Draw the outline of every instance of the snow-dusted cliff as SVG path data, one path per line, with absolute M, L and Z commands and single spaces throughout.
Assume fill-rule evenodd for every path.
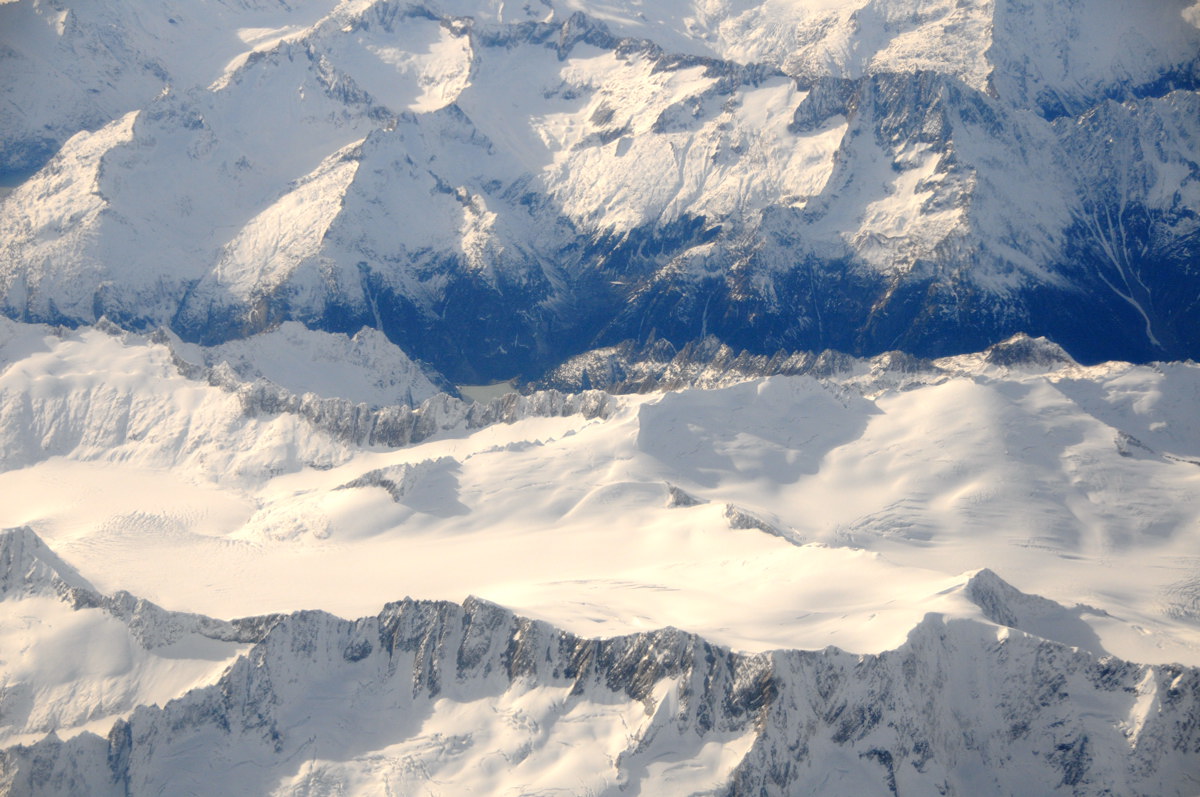
M 511 394 L 481 405 L 441 393 L 401 351 L 365 331 L 352 340 L 293 327 L 210 349 L 184 345 L 163 332 L 147 337 L 124 334 L 113 326 L 77 332 L 0 320 L 0 354 L 24 360 L 0 373 L 0 467 L 13 470 L 54 456 L 135 462 L 154 467 L 187 468 L 214 478 L 255 478 L 305 467 L 326 467 L 343 462 L 354 445 L 406 445 L 451 429 L 472 429 L 531 416 L 585 414 L 592 418 L 609 412 L 612 399 L 599 392 L 568 394 L 548 391 L 526 396 Z M 324 387 L 324 397 L 308 390 L 298 394 L 262 376 L 263 369 L 298 388 Z M 381 356 L 356 359 L 347 355 L 346 345 L 375 346 Z M 372 405 L 341 396 L 396 399 Z M 424 400 L 411 406 L 403 402 L 417 396 Z
M 279 617 L 258 617 L 230 622 L 165 610 L 124 591 L 104 596 L 50 550 L 31 529 L 23 528 L 0 532 L 0 637 L 5 653 L 0 668 L 0 744 L 34 743 L 49 733 L 66 734 L 86 729 L 102 732 L 138 706 L 164 702 L 197 685 L 212 682 L 249 643 L 260 641 Z M 22 793 L 10 786 L 8 794 Z

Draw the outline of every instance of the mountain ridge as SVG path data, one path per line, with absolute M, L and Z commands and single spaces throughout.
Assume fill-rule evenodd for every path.
M 288 320 L 348 335 L 367 325 L 460 383 L 537 376 L 584 351 L 656 333 L 679 347 L 710 334 L 755 353 L 831 348 L 866 356 L 897 348 L 925 358 L 976 351 L 1020 331 L 1053 337 L 1081 361 L 1178 359 L 1200 352 L 1196 316 L 1200 173 L 1196 123 L 1199 31 L 1179 1 L 1136 14 L 1133 0 L 1110 0 L 1088 15 L 1073 3 L 1042 10 L 1047 25 L 1031 38 L 1012 2 L 952 9 L 903 1 L 829 4 L 823 13 L 785 2 L 688 14 L 689 3 L 672 3 L 651 14 L 618 4 L 602 19 L 577 2 L 514 10 L 482 3 L 414 5 L 382 1 L 342 5 L 316 22 L 317 3 L 295 12 L 305 24 L 243 29 L 248 47 L 221 74 L 174 86 L 93 133 L 80 133 L 0 206 L 5 245 L 0 288 L 9 317 L 71 324 L 92 323 L 102 315 L 136 330 L 167 325 L 187 339 L 212 344 L 247 336 Z M 772 33 L 757 56 L 726 38 L 734 30 Z M 265 147 L 260 134 L 280 124 L 293 131 L 287 146 Z M 867 63 L 842 62 L 838 42 L 862 44 Z M 949 44 L 987 29 L 963 62 Z M 668 19 L 695 23 L 684 38 L 665 34 Z M 119 34 L 157 43 L 143 21 Z M 52 39 L 65 47 L 80 34 L 68 25 Z M 33 15 L 25 3 L 8 3 L 1 13 Z
M 1090 794 L 1113 788 L 1132 794 L 1184 794 L 1200 777 L 1190 755 L 1200 743 L 1188 718 L 1196 708 L 1200 671 L 1174 666 L 1141 666 L 1087 653 L 1013 628 L 990 629 L 978 622 L 926 615 L 898 650 L 858 657 L 835 649 L 738 654 L 672 628 L 607 639 L 582 639 L 475 597 L 460 604 L 407 599 L 386 605 L 378 615 L 348 622 L 323 612 L 297 612 L 253 625 L 255 643 L 212 683 L 115 721 L 106 738 L 85 731 L 64 742 L 52 734 L 37 743 L 0 749 L 0 775 L 15 794 L 142 794 L 166 784 L 217 794 L 230 785 L 203 762 L 221 760 L 242 786 L 263 794 L 298 788 L 368 789 L 381 782 L 456 788 L 509 782 L 545 788 L 575 777 L 545 763 L 581 709 L 595 724 L 627 711 L 622 738 L 596 740 L 610 747 L 608 762 L 583 778 L 604 793 L 636 787 L 680 792 L 704 784 L 714 793 L 789 792 L 832 782 L 877 794 L 938 787 L 945 793 L 1004 793 L 1017 783 Z M 959 586 L 999 621 L 1017 605 L 1063 613 L 1059 604 L 1022 594 L 985 569 Z M 988 689 L 987 713 L 1002 706 L 1003 722 L 964 717 L 939 705 L 961 691 Z M 511 720 L 509 726 L 461 725 L 456 716 L 481 703 Z M 471 775 L 462 761 L 499 754 L 507 760 L 506 771 Z M 660 764 L 683 756 L 693 760 L 692 773 Z M 838 762 L 858 759 L 869 764 L 837 776 Z M 724 746 L 734 757 L 713 758 L 712 744 Z M 242 771 L 253 762 L 253 781 Z

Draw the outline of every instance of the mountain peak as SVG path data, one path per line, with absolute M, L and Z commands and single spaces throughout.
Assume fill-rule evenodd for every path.
M 985 618 L 992 622 L 1043 638 L 1086 650 L 1098 656 L 1107 654 L 1097 634 L 1083 619 L 1084 614 L 1103 614 L 1097 610 L 1081 605 L 1069 608 L 1043 597 L 1022 592 L 985 567 L 972 575 L 963 587 L 963 594 L 979 608 Z
M 1061 346 L 1044 337 L 1032 337 L 1024 333 L 1020 333 L 989 347 L 984 353 L 984 361 L 990 365 L 1008 368 L 1050 370 L 1057 370 L 1077 363 Z
M 0 530 L 0 599 L 38 595 L 52 595 L 65 598 L 75 590 L 92 590 L 91 585 L 72 567 L 50 550 L 32 528 L 25 526 Z

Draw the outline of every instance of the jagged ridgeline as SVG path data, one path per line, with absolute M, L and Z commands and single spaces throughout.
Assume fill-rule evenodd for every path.
M 739 654 L 673 628 L 602 640 L 582 638 L 474 598 L 460 604 L 406 600 L 386 605 L 378 615 L 349 622 L 320 611 L 225 622 L 171 612 L 124 594 L 109 598 L 88 587 L 27 528 L 0 533 L 0 586 L 8 600 L 56 599 L 69 604 L 82 623 L 106 615 L 124 626 L 145 656 L 187 637 L 253 642 L 212 685 L 192 689 L 160 706 L 141 706 L 103 735 L 88 732 L 0 749 L 0 782 L 10 794 L 65 795 L 330 793 L 384 791 L 413 794 L 432 786 L 447 793 L 496 792 L 498 787 L 579 793 L 807 794 L 812 793 L 990 795 L 1021 793 L 1185 795 L 1200 780 L 1199 671 L 1184 667 L 1134 665 L 1020 631 L 1021 614 L 1065 610 L 1050 601 L 1018 592 L 987 570 L 976 574 L 963 589 L 991 623 L 927 616 L 897 650 L 858 656 L 835 649 Z M 19 712 L 5 712 L 5 725 L 21 721 Z
M 1082 361 L 1186 358 L 1200 354 L 1200 102 L 1198 13 L 1188 0 L 927 5 L 913 2 L 662 4 L 610 3 L 593 15 L 587 3 L 381 2 L 285 5 L 198 0 L 172 11 L 99 2 L 69 7 L 23 0 L 0 5 L 0 87 L 8 109 L 0 123 L 0 167 L 8 195 L 0 207 L 0 307 L 13 318 L 75 325 L 107 317 L 131 329 L 168 325 L 184 338 L 209 344 L 240 338 L 290 319 L 333 332 L 372 326 L 458 383 L 541 374 L 581 351 L 655 335 L 679 347 L 708 336 L 752 354 L 831 349 L 867 355 L 897 349 L 921 356 L 977 351 L 1020 331 L 1051 337 Z

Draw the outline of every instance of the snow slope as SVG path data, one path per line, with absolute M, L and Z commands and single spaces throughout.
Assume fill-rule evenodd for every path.
M 274 621 L 270 617 L 232 623 L 169 612 L 127 593 L 101 596 L 27 528 L 7 530 L 0 537 L 0 556 L 5 568 L 5 584 L 0 600 L 0 636 L 5 654 L 0 675 L 0 704 L 3 708 L 0 741 L 6 745 L 37 742 L 49 732 L 65 738 L 85 729 L 105 734 L 115 720 L 143 705 L 161 704 L 195 686 L 213 682 L 250 642 L 259 640 Z
M 200 351 L 197 364 L 215 366 L 225 362 L 241 380 L 265 379 L 295 394 L 314 393 L 324 397 L 345 399 L 378 407 L 399 404 L 416 407 L 442 390 L 431 378 L 444 385 L 446 380 L 435 373 L 427 373 L 376 330 L 365 328 L 352 337 L 309 330 L 294 322 L 286 322 L 274 330 Z M 180 351 L 191 352 L 175 342 Z
M 1 386 L 5 410 L 4 526 L 30 526 L 103 591 L 127 590 L 176 609 L 223 617 L 320 607 L 346 617 L 366 614 L 400 593 L 455 601 L 472 593 L 577 631 L 621 633 L 672 624 L 742 650 L 839 645 L 862 653 L 892 648 L 927 611 L 949 611 L 940 595 L 969 572 L 987 566 L 1026 591 L 1093 607 L 1085 617 L 1098 636 L 1097 650 L 1141 661 L 1200 661 L 1200 640 L 1194 630 L 1196 491 L 1200 443 L 1190 419 L 1198 375 L 1193 365 L 1083 367 L 999 348 L 986 356 L 947 360 L 924 372 L 852 368 L 829 376 L 751 378 L 727 387 L 568 402 L 548 394 L 503 397 L 486 406 L 438 397 L 403 413 L 313 397 L 301 401 L 269 383 L 242 383 L 222 369 L 193 371 L 164 344 L 92 331 L 55 338 L 42 328 L 9 324 Z

